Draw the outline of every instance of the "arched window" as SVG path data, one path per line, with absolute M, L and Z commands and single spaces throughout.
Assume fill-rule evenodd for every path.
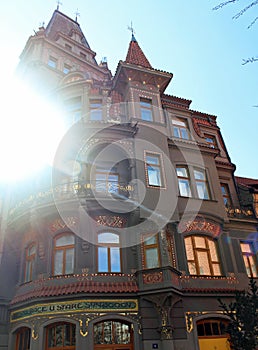
M 98 272 L 121 272 L 121 265 L 120 246 L 119 235 L 111 232 L 104 232 L 98 234 L 97 260 L 98 262 Z
M 21 329 L 20 327 L 16 333 L 16 350 L 30 350 L 31 335 L 31 331 L 29 328 L 23 327 Z
M 221 275 L 221 272 L 219 260 L 217 252 L 216 245 L 213 239 L 209 237 L 196 235 L 192 235 L 184 238 L 186 251 L 189 273 L 192 275 L 210 275 L 212 276 Z
M 133 337 L 133 330 L 131 325 L 127 323 L 119 321 L 111 320 L 106 320 L 108 321 L 101 322 L 94 325 L 94 344 L 128 344 L 132 343 Z M 113 347 L 110 348 L 113 349 Z
M 62 350 L 74 350 L 75 348 L 76 341 L 75 332 L 76 328 L 74 324 L 62 322 L 63 323 L 56 323 L 51 325 L 47 327 L 46 332 L 46 350 L 55 350 L 53 349 Z
M 36 248 L 36 244 L 35 243 L 31 243 L 25 250 L 25 261 L 24 278 L 24 282 L 27 282 L 32 281 L 33 277 L 34 270 L 35 266 Z
M 228 340 L 228 335 L 226 331 L 227 330 L 228 322 L 229 321 L 217 318 L 212 319 L 207 319 L 201 320 L 197 322 L 197 330 L 200 350 L 211 349 L 216 349 L 227 350 L 230 348 Z
M 58 235 L 58 236 L 54 238 L 53 257 L 53 275 L 59 275 L 70 274 L 74 272 L 74 256 L 75 238 L 73 234 L 71 234 L 65 233 L 67 234 Z

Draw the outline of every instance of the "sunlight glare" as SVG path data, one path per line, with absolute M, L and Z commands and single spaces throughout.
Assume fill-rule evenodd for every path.
M 48 164 L 52 165 L 55 153 L 59 143 L 65 132 L 65 128 L 61 118 L 61 114 L 55 106 L 48 101 L 31 90 L 20 81 L 14 78 L 11 82 L 9 81 L 6 89 L 2 93 L 3 106 L 0 121 L 0 147 L 1 165 L 0 180 L 5 181 L 17 181 L 30 175 Z

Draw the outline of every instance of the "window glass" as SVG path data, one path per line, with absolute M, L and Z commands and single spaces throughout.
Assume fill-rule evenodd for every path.
M 249 276 L 247 277 L 254 277 L 254 278 L 258 277 L 257 264 L 257 263 L 253 247 L 252 243 L 242 242 L 241 241 L 240 245 L 242 253 L 244 263 L 247 275 Z
M 75 325 L 67 323 L 61 323 L 57 324 L 51 325 L 47 327 L 47 350 L 58 348 L 61 350 L 69 349 L 70 350 L 75 350 L 75 346 L 76 342 L 75 337 L 75 329 L 76 329 Z
M 140 99 L 141 117 L 141 119 L 147 121 L 151 121 L 153 120 L 152 111 L 152 101 L 151 99 L 141 98 Z
M 195 275 L 213 275 L 211 276 L 221 275 L 221 271 L 219 261 L 216 245 L 213 239 L 209 237 L 197 235 L 192 235 L 184 238 L 185 243 L 185 247 L 188 265 L 189 273 Z
M 208 186 L 206 178 L 206 175 L 204 170 L 194 169 L 194 174 L 196 186 L 198 198 L 203 199 L 208 199 L 210 198 L 209 193 Z
M 73 234 L 64 234 L 60 236 L 59 236 L 54 239 L 53 262 L 53 274 L 55 275 L 59 275 L 70 274 L 74 272 L 74 252 L 75 238 Z
M 152 268 L 159 267 L 160 265 L 160 256 L 159 247 L 158 234 L 154 234 L 156 235 L 143 235 L 142 237 L 142 241 L 144 256 L 144 268 Z
M 191 197 L 190 178 L 189 179 L 188 169 L 185 167 L 177 167 L 176 170 L 177 175 L 178 179 L 179 192 L 180 196 L 189 197 Z
M 211 148 L 216 148 L 217 146 L 217 144 L 215 136 L 211 135 L 205 135 L 205 139 L 207 143 L 208 143 Z
M 69 123 L 74 123 L 80 120 L 82 116 L 82 101 L 81 96 L 77 96 L 69 99 L 64 102 L 65 110 L 69 119 Z
M 132 337 L 131 333 L 132 331 L 132 327 L 128 324 L 119 321 L 115 321 L 109 320 L 94 325 L 94 344 L 130 344 L 132 341 Z M 129 348 L 124 348 L 122 349 L 129 350 Z M 106 349 L 110 349 L 106 347 L 102 349 Z
M 98 261 L 98 272 L 121 272 L 121 263 L 120 244 L 119 235 L 111 232 L 98 233 L 98 245 L 97 249 Z
M 112 193 L 118 193 L 119 191 L 119 178 L 118 174 L 113 173 L 109 173 L 108 171 L 106 172 L 97 172 L 96 175 L 96 190 L 97 192 Z
M 48 62 L 48 66 L 50 66 L 52 68 L 57 68 L 57 59 L 51 56 L 50 55 Z
M 161 162 L 160 155 L 157 155 L 149 154 L 147 152 L 145 160 L 147 162 L 145 163 L 148 179 L 148 185 L 153 186 L 161 187 L 163 181 L 161 173 Z
M 102 101 L 100 100 L 90 100 L 90 120 L 95 121 L 102 120 Z
M 177 137 L 178 138 L 187 139 L 191 138 L 189 137 L 189 133 L 188 126 L 186 120 L 181 119 L 177 118 L 173 118 L 172 120 L 173 136 Z
M 64 64 L 63 71 L 64 74 L 68 74 L 70 72 L 71 68 L 72 67 L 66 64 Z
M 226 184 L 221 184 L 221 188 L 224 204 L 226 206 L 231 206 L 231 199 L 228 185 Z
M 25 249 L 25 271 L 24 282 L 28 282 L 32 280 L 34 271 L 36 254 L 36 245 L 37 244 L 33 243 Z

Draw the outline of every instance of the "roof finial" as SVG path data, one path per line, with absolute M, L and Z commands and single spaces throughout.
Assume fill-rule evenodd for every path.
M 57 10 L 59 10 L 59 5 L 62 5 L 62 2 L 59 0 L 56 1 L 57 5 Z
M 78 7 L 75 13 L 76 17 L 75 20 L 77 23 L 78 16 L 80 16 L 80 14 L 78 10 Z
M 136 43 L 135 35 L 134 37 L 135 31 L 133 27 L 132 20 L 131 22 L 131 26 L 128 26 L 128 30 L 130 30 L 132 34 L 132 38 L 131 41 L 135 41 Z

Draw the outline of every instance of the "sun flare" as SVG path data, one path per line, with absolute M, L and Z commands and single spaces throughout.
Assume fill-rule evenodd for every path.
M 28 87 L 16 78 L 11 81 L 9 80 L 6 90 L 2 93 L 3 106 L 0 121 L 0 139 L 1 165 L 0 180 L 5 182 L 14 181 L 24 178 L 39 170 L 47 164 L 51 165 L 58 145 L 65 131 L 60 112 L 54 105 L 28 88 Z

